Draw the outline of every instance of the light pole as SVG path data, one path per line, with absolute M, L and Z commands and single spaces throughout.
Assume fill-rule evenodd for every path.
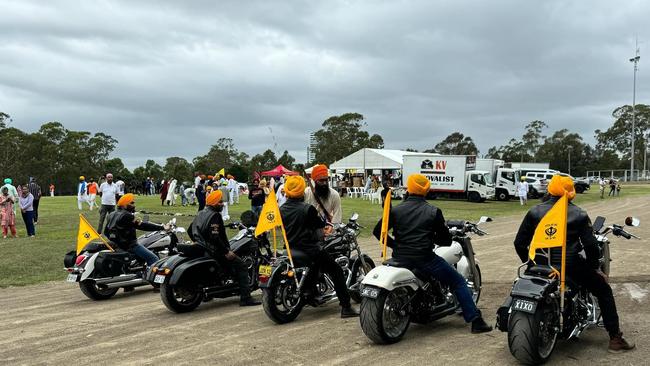
M 569 151 L 569 175 L 571 175 L 571 150 L 573 150 L 573 146 L 568 146 L 567 148 Z
M 632 116 L 632 120 L 631 153 L 631 164 L 630 179 L 634 181 L 634 169 L 635 147 L 635 103 L 636 81 L 636 75 L 638 68 L 638 63 L 640 59 L 640 53 L 638 45 L 638 38 L 636 44 L 636 52 L 635 57 L 628 60 L 634 64 L 633 89 L 633 95 Z

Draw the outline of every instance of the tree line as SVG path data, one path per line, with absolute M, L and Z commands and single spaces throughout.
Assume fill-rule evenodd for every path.
M 28 133 L 7 125 L 11 118 L 9 114 L 0 112 L 0 174 L 4 177 L 12 177 L 17 184 L 26 183 L 29 177 L 35 177 L 45 190 L 50 183 L 55 184 L 59 193 L 74 193 L 79 174 L 97 179 L 108 171 L 125 181 L 130 190 L 135 190 L 149 176 L 159 181 L 172 177 L 182 181 L 190 181 L 195 171 L 210 175 L 223 168 L 243 182 L 248 181 L 256 172 L 271 169 L 278 164 L 302 172 L 306 165 L 298 162 L 285 150 L 279 157 L 271 148 L 253 156 L 238 150 L 232 138 L 219 138 L 205 154 L 189 160 L 177 156 L 169 157 L 162 166 L 153 160 L 147 160 L 144 165 L 129 171 L 119 157 L 110 157 L 119 141 L 102 132 L 94 133 L 66 129 L 61 122 L 46 122 L 35 133 Z M 575 175 L 583 175 L 589 170 L 625 169 L 629 167 L 632 106 L 626 105 L 613 110 L 614 124 L 606 130 L 595 130 L 596 145 L 591 146 L 577 133 L 564 128 L 549 134 L 546 122 L 536 120 L 526 124 L 522 137 L 510 139 L 505 145 L 491 147 L 483 156 L 513 162 L 549 162 L 552 169 L 568 172 L 568 153 L 571 152 L 571 172 Z M 321 163 L 330 164 L 362 148 L 384 148 L 383 136 L 368 133 L 364 115 L 357 113 L 347 113 L 327 118 L 314 134 L 313 151 L 315 159 L 307 164 Z M 479 155 L 479 150 L 471 137 L 459 132 L 454 132 L 425 151 L 449 155 Z M 642 168 L 650 124 L 650 106 L 639 103 L 636 107 L 635 140 L 635 166 Z

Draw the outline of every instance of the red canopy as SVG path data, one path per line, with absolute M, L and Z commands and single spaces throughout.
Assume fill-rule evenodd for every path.
M 292 171 L 286 168 L 282 165 L 281 164 L 271 170 L 267 171 L 261 173 L 262 176 L 266 176 L 277 177 L 284 175 L 297 175 L 300 173 Z

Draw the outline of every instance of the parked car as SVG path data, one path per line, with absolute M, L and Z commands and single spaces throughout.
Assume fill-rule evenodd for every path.
M 526 181 L 529 185 L 529 197 L 536 198 L 541 197 L 547 193 L 548 180 L 542 178 L 526 177 Z

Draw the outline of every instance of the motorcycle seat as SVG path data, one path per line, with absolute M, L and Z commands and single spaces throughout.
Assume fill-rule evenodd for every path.
M 177 246 L 177 250 L 185 256 L 190 257 L 198 257 L 203 256 L 207 253 L 206 252 L 205 248 L 200 245 L 196 244 L 191 244 L 179 243 Z
M 411 264 L 405 261 L 396 259 L 394 258 L 390 258 L 381 263 L 384 265 L 395 267 L 410 269 L 412 268 Z
M 552 268 L 548 266 L 542 265 L 534 265 L 530 267 L 525 271 L 525 274 L 538 276 L 545 277 L 550 277 L 550 275 L 554 272 Z

